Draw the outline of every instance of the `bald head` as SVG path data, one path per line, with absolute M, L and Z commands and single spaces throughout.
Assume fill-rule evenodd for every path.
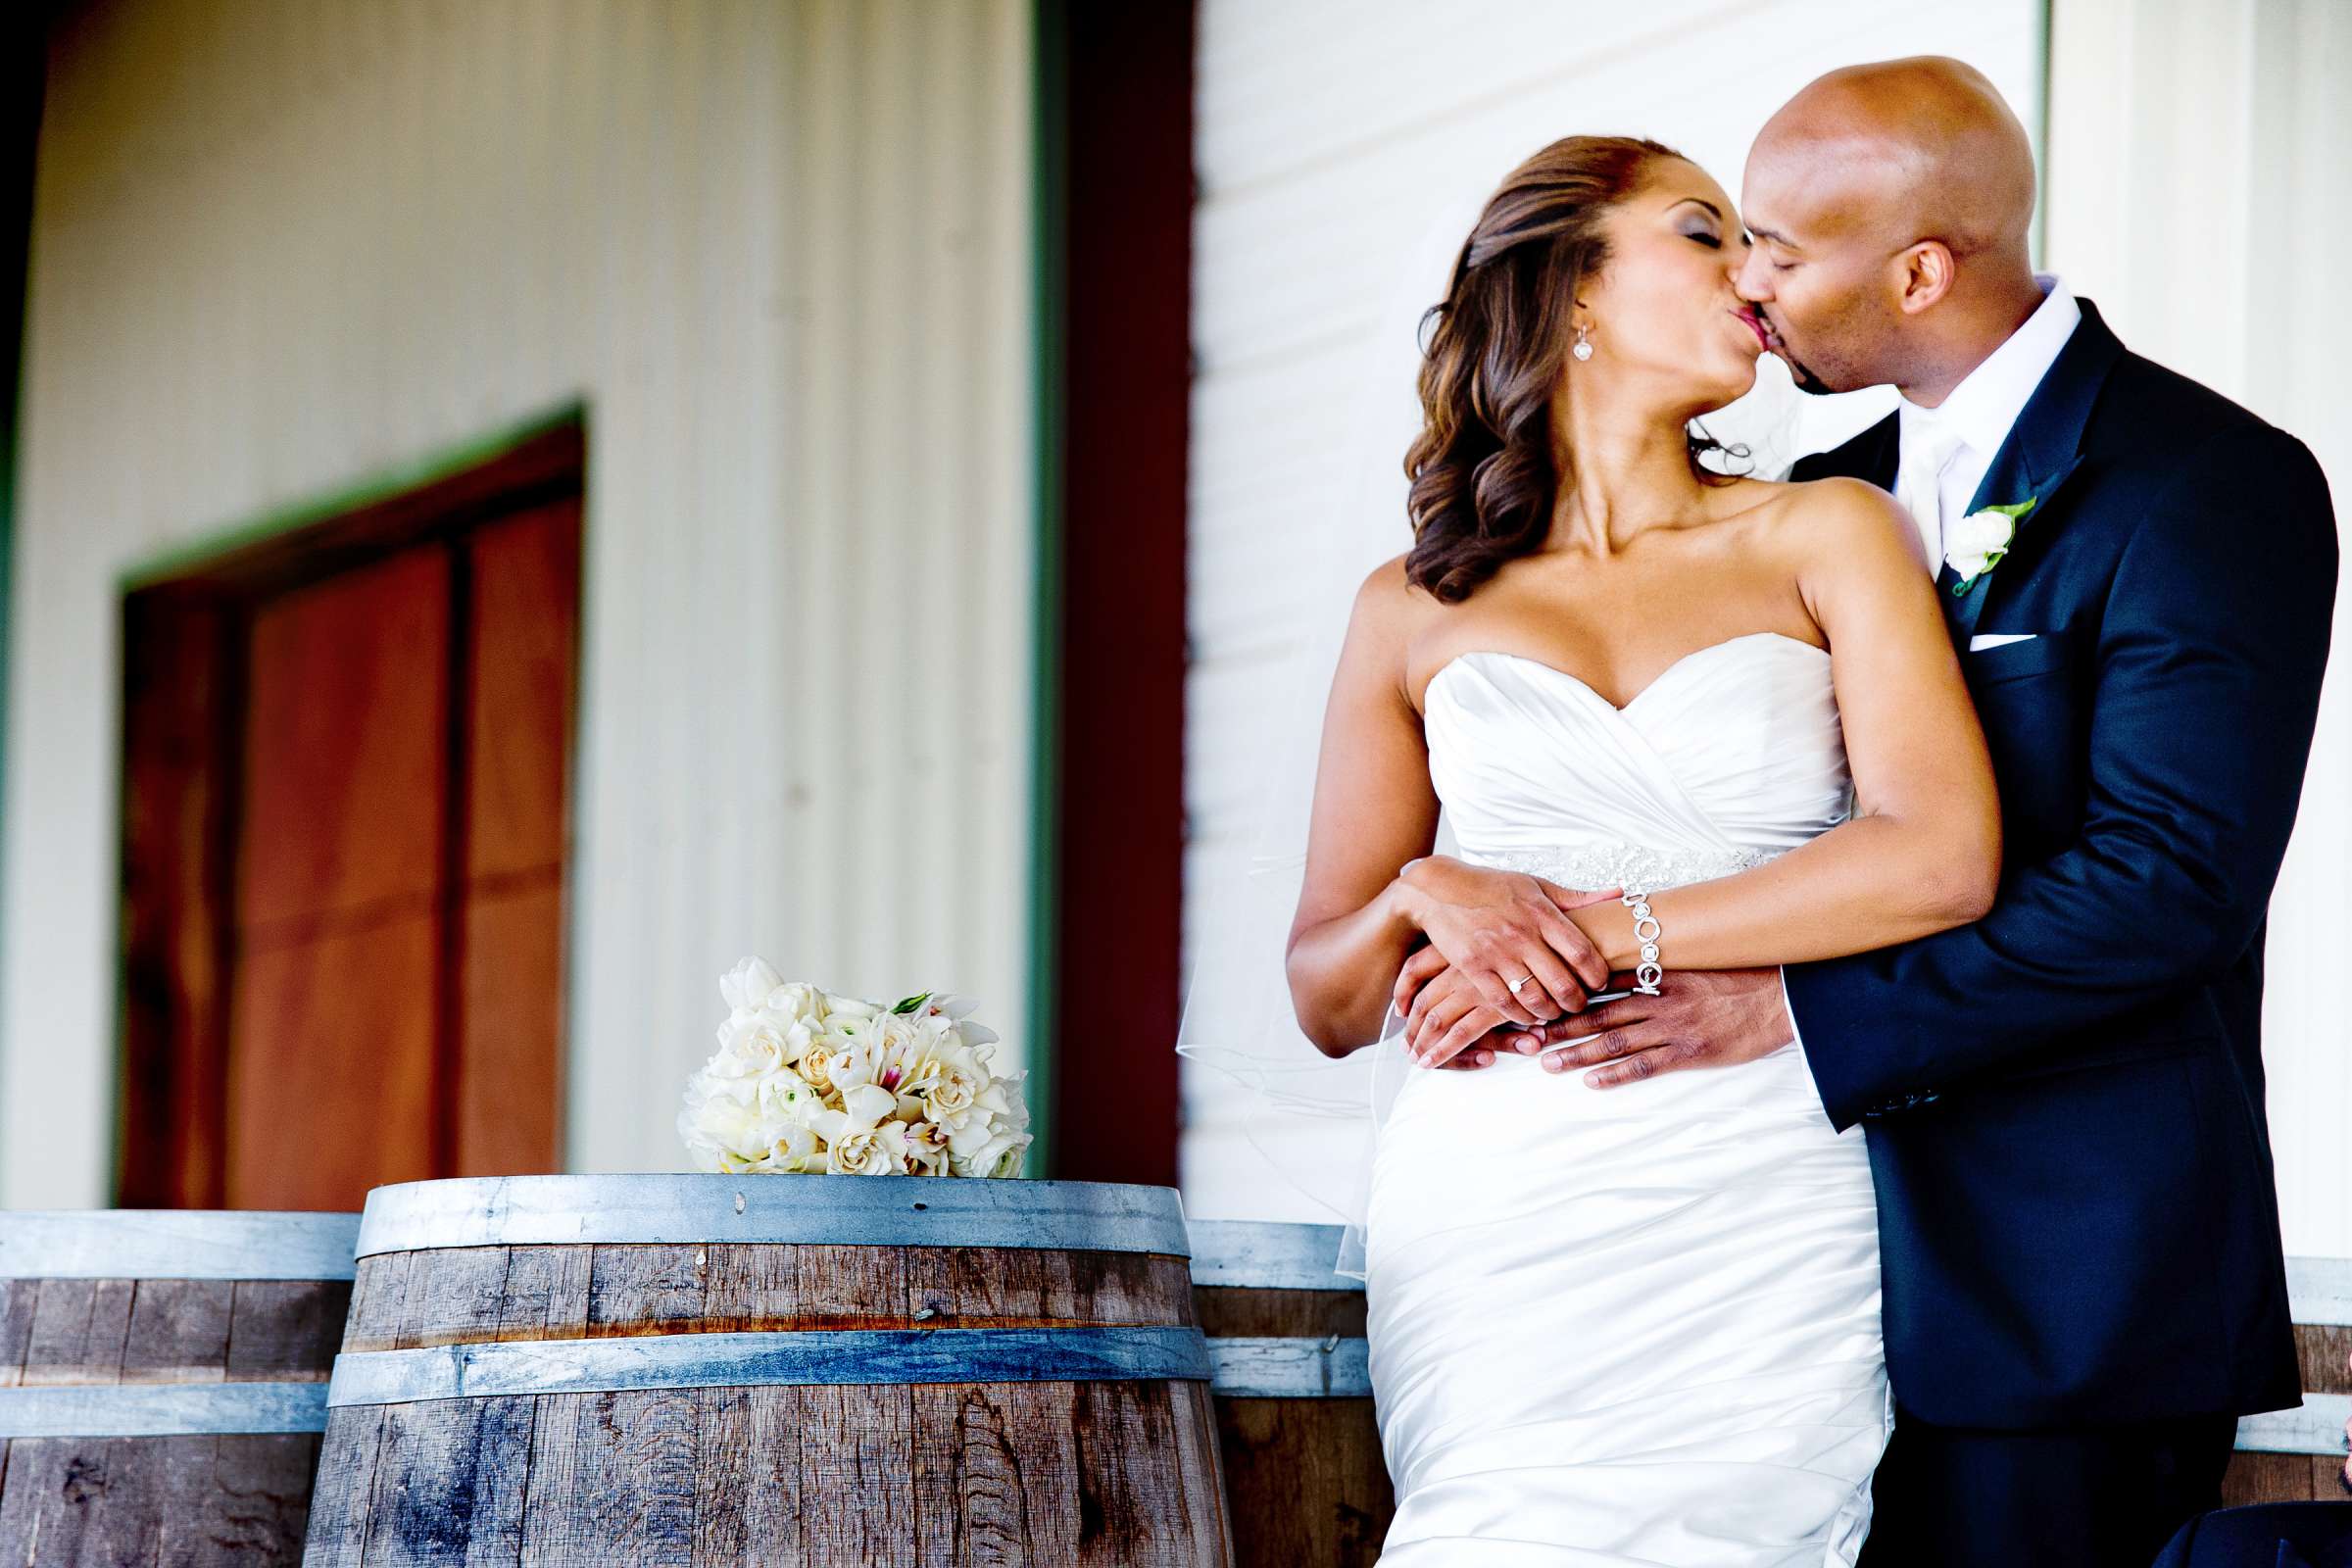
M 1810 83 L 1766 123 L 1749 152 L 1740 207 L 1756 245 L 1740 274 L 1739 290 L 1761 314 L 1801 387 L 1838 391 L 1888 382 L 1931 406 L 2033 314 L 2041 297 L 2031 268 L 2030 230 L 2035 193 L 2034 159 L 2024 127 L 1982 73 L 1954 59 L 1918 57 L 1838 70 Z
M 1989 252 L 2024 262 L 2035 192 L 2034 158 L 2024 126 L 1982 73 L 1955 59 L 1928 56 L 1844 68 L 1814 80 L 1773 117 L 1756 139 L 1748 168 L 1784 175 L 1812 192 L 1840 224 L 1862 226 L 1897 245 L 1921 238 L 1939 238 L 1959 258 Z

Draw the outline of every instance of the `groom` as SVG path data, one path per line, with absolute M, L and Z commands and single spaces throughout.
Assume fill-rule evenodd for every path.
M 1545 1028 L 1605 1082 L 1749 1061 L 1797 1040 L 1835 1126 L 1865 1123 L 1882 1217 L 1885 1338 L 1897 1412 L 1865 1565 L 2145 1566 L 2182 1520 L 2216 1503 L 2238 1414 L 2295 1405 L 2300 1396 L 2281 1256 L 2258 1038 L 2266 910 L 2299 800 L 2328 647 L 2338 554 L 2327 484 L 2304 445 L 2214 393 L 2127 351 L 2091 305 L 2028 265 L 2034 172 L 2025 131 L 1984 78 L 1956 61 L 1917 59 L 1839 71 L 1807 86 L 1760 133 L 1746 169 L 1742 204 L 1756 245 L 1740 281 L 1801 384 L 1831 392 L 1891 382 L 1904 399 L 1896 413 L 1838 449 L 1799 462 L 1791 478 L 1859 475 L 1900 495 L 1943 562 L 1938 593 L 1997 766 L 2007 853 L 1997 906 L 1980 922 L 1889 950 L 1775 971 L 1674 973 L 1668 934 L 1664 995 L 1607 1004 Z

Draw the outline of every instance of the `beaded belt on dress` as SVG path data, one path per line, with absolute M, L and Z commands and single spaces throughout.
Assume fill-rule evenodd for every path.
M 1623 843 L 1595 842 L 1550 848 L 1488 852 L 1463 851 L 1463 858 L 1475 863 L 1531 874 L 1568 888 L 1584 891 L 1633 887 L 1649 892 L 1727 876 L 1765 863 L 1784 852 L 1779 850 L 1660 848 Z

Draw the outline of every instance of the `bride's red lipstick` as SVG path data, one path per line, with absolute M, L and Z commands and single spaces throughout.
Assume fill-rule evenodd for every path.
M 1761 351 L 1769 352 L 1773 346 L 1770 333 L 1759 313 L 1752 306 L 1731 312 L 1749 326 L 1756 336 Z

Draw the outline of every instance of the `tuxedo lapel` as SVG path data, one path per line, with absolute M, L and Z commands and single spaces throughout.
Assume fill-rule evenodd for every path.
M 2045 529 L 2064 485 L 2080 466 L 2082 441 L 2093 405 L 2124 349 L 2088 299 L 2078 300 L 2082 318 L 2005 438 L 1963 514 L 2033 500 L 2034 506 L 2017 519 L 2008 551 L 2014 553 L 2029 529 Z M 1942 566 L 1937 585 L 1956 647 L 1965 649 L 2007 563 L 2001 563 L 1979 574 L 1964 590 L 1949 565 Z

